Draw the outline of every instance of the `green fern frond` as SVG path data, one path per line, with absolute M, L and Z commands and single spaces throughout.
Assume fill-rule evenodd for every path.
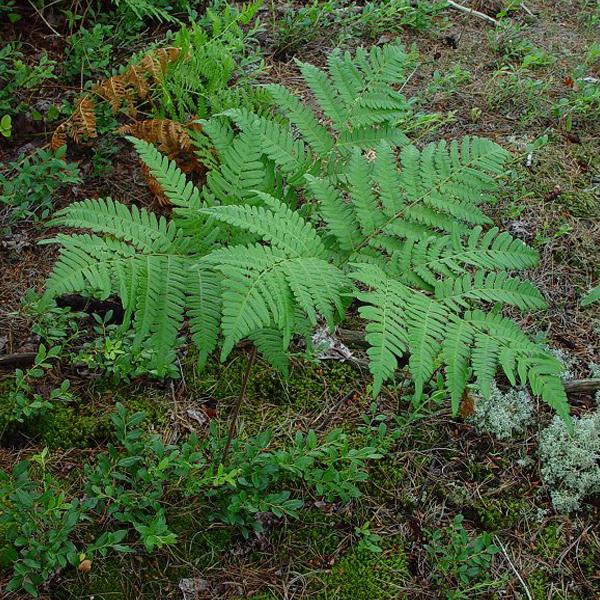
M 265 193 L 257 192 L 257 197 L 267 204 L 267 207 L 246 205 L 214 207 L 200 211 L 223 222 L 259 235 L 263 239 L 282 249 L 290 256 L 301 256 L 322 257 L 326 255 L 327 251 L 315 229 L 297 213 L 275 198 Z
M 177 229 L 173 223 L 168 223 L 164 217 L 157 218 L 155 214 L 134 205 L 130 207 L 109 198 L 104 199 L 77 201 L 58 212 L 47 226 L 62 226 L 66 227 L 88 229 L 97 233 L 113 236 L 117 239 L 128 242 L 141 251 L 152 252 L 169 252 L 176 248 L 179 241 L 179 235 Z
M 476 377 L 479 390 L 484 397 L 489 398 L 491 391 L 491 385 L 497 370 L 499 359 L 500 345 L 497 339 L 490 335 L 478 331 L 474 336 L 474 346 L 472 350 L 472 366 Z
M 498 273 L 494 272 L 488 273 L 480 270 L 473 275 L 466 273 L 459 277 L 442 280 L 435 285 L 435 297 L 454 311 L 470 306 L 472 300 L 477 300 L 495 303 L 503 303 L 515 306 L 523 310 L 540 309 L 546 308 L 546 304 L 539 290 L 529 282 L 509 277 L 505 272 Z
M 186 288 L 188 313 L 192 338 L 199 352 L 198 361 L 199 368 L 203 369 L 208 358 L 216 349 L 219 335 L 221 314 L 221 285 L 220 278 L 215 272 L 193 268 L 188 271 L 188 279 Z
M 208 173 L 205 187 L 203 191 L 207 206 L 234 204 L 254 198 L 254 190 L 271 191 L 265 188 L 265 183 L 269 177 L 264 160 L 260 137 L 255 128 L 250 128 L 237 136 L 230 146 L 223 151 L 219 169 Z
M 282 249 L 260 245 L 248 246 L 236 246 L 215 251 L 200 260 L 201 268 L 207 266 L 223 274 L 223 315 L 221 324 L 224 340 L 221 356 L 224 360 L 237 342 L 258 330 L 275 327 L 283 332 L 283 339 L 289 342 L 297 307 L 305 312 L 311 322 L 316 323 L 318 314 L 323 315 L 332 326 L 336 315 L 344 311 L 343 295 L 349 291 L 348 281 L 342 273 L 323 259 L 312 257 L 290 256 Z
M 369 164 L 366 162 L 359 151 L 355 151 L 348 164 L 347 171 L 347 176 L 349 191 L 357 221 L 360 225 L 363 235 L 368 236 L 384 225 L 385 220 L 385 216 L 380 209 L 371 183 L 372 171 Z
M 356 127 L 350 130 L 346 130 L 341 132 L 336 142 L 336 148 L 346 151 L 358 148 L 365 150 L 373 149 L 382 143 L 386 143 L 394 147 L 402 147 L 409 143 L 409 139 L 400 128 L 393 126 L 388 126 L 384 125 L 376 128 L 372 127 Z
M 325 180 L 307 175 L 308 188 L 317 200 L 319 204 L 320 214 L 342 250 L 346 252 L 351 252 L 358 248 L 364 239 L 360 232 L 359 223 L 351 206 L 345 202 L 339 191 L 330 183 Z
M 270 365 L 282 373 L 285 377 L 289 377 L 289 362 L 288 347 L 285 343 L 282 333 L 278 329 L 272 328 L 267 328 L 257 331 L 249 335 L 249 339 L 253 342 L 257 349 L 264 357 Z
M 408 348 L 408 339 L 405 298 L 408 294 L 402 285 L 387 278 L 379 268 L 373 265 L 362 264 L 357 266 L 358 270 L 352 273 L 352 277 L 370 288 L 370 291 L 359 291 L 356 296 L 363 304 L 359 309 L 360 316 L 367 321 L 365 332 L 365 338 L 368 343 L 369 369 L 374 379 L 373 395 L 377 397 L 384 382 L 391 379 L 398 366 L 398 358 L 402 357 Z
M 600 301 L 600 285 L 591 290 L 583 297 L 581 301 L 581 305 L 585 307 L 590 305 L 593 303 Z
M 471 266 L 482 270 L 498 270 L 517 271 L 533 267 L 537 264 L 538 256 L 537 252 L 506 232 L 501 232 L 496 228 L 492 228 L 485 232 L 479 227 L 474 227 L 467 237 L 456 230 L 450 235 L 432 237 L 407 244 L 403 251 L 409 255 L 405 259 L 419 276 L 434 286 L 439 276 L 450 277 L 466 272 Z
M 335 130 L 340 131 L 344 130 L 347 126 L 348 117 L 347 110 L 342 101 L 335 87 L 325 72 L 310 64 L 298 61 L 299 68 L 305 81 L 313 93 L 325 115 L 330 119 Z
M 452 319 L 448 324 L 442 344 L 443 360 L 445 364 L 445 372 L 447 388 L 450 394 L 453 415 L 458 413 L 463 393 L 469 379 L 473 337 L 473 329 L 467 321 L 462 319 Z
M 277 165 L 287 177 L 290 185 L 297 185 L 301 183 L 305 174 L 312 170 L 315 160 L 310 151 L 306 148 L 302 139 L 296 139 L 290 129 L 279 124 L 272 120 L 254 115 L 248 111 L 240 110 L 230 110 L 225 113 L 229 117 L 245 131 L 252 130 L 258 137 L 260 141 L 260 146 L 265 155 Z
M 162 373 L 173 362 L 177 336 L 183 322 L 186 295 L 187 277 L 190 264 L 189 259 L 173 256 L 146 256 L 136 259 L 140 262 L 139 283 L 134 324 L 135 335 L 134 340 L 134 348 L 139 348 L 146 339 L 156 355 L 155 366 L 157 372 Z
M 229 119 L 222 117 L 213 117 L 209 119 L 200 121 L 202 128 L 202 133 L 206 135 L 210 140 L 214 149 L 215 149 L 219 160 L 222 160 L 224 154 L 232 144 L 235 138 Z
M 319 158 L 324 158 L 332 148 L 334 144 L 334 140 L 324 126 L 319 123 L 313 112 L 285 87 L 277 84 L 270 84 L 265 87 L 271 95 L 282 113 L 285 114 L 292 124 L 296 126 L 301 134 Z
M 359 47 L 353 56 L 348 52 L 333 51 L 328 58 L 328 69 L 343 107 L 346 121 L 352 124 L 353 128 L 385 123 L 395 123 L 404 118 L 409 110 L 410 105 L 402 95 L 393 89 L 392 85 L 402 80 L 409 58 L 401 46 L 387 45 L 382 48 L 374 47 L 369 51 Z
M 440 304 L 420 294 L 415 294 L 407 305 L 408 337 L 410 352 L 409 365 L 415 384 L 415 401 L 420 401 L 424 385 L 429 379 L 437 367 L 437 356 L 441 349 L 441 342 L 443 338 L 447 321 L 447 313 Z
M 199 190 L 190 182 L 186 178 L 175 162 L 170 160 L 160 152 L 153 144 L 131 136 L 125 136 L 131 142 L 141 159 L 148 168 L 153 177 L 158 181 L 164 194 L 174 206 L 194 210 L 199 209 L 203 204 Z

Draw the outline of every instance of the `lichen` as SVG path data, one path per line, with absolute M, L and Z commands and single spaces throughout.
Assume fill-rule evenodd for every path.
M 506 393 L 499 390 L 495 383 L 492 383 L 491 393 L 488 399 L 477 395 L 474 413 L 469 417 L 469 421 L 475 426 L 478 431 L 491 434 L 500 440 L 510 439 L 524 432 L 534 413 L 534 406 L 531 398 L 527 391 L 514 388 L 509 389 Z
M 555 415 L 550 425 L 541 432 L 539 438 L 539 451 L 541 462 L 541 476 L 549 491 L 555 511 L 567 513 L 581 509 L 582 501 L 587 497 L 600 492 L 600 408 L 594 413 L 572 419 L 573 430 L 572 434 L 563 420 Z

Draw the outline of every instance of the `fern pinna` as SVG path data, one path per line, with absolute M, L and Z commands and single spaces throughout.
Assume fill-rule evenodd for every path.
M 332 328 L 356 308 L 365 323 L 374 395 L 393 376 L 400 358 L 406 355 L 418 398 L 434 373 L 442 371 L 455 413 L 469 381 L 485 396 L 500 366 L 512 384 L 527 384 L 562 415 L 568 415 L 568 404 L 560 381 L 561 365 L 499 311 L 506 304 L 528 311 L 546 306 L 534 285 L 513 275 L 536 264 L 536 252 L 493 226 L 481 207 L 493 196 L 509 154 L 490 140 L 474 138 L 415 147 L 399 128 L 411 107 L 390 84 L 397 82 L 408 59 L 400 47 L 390 46 L 354 56 L 333 53 L 326 72 L 304 64 L 299 66 L 325 120 L 281 86 L 268 86 L 275 102 L 290 121 L 235 110 L 203 123 L 205 142 L 209 139 L 214 152 L 204 155 L 210 170 L 201 191 L 187 182 L 178 167 L 145 141 L 130 139 L 175 208 L 172 222 L 108 200 L 78 202 L 60 212 L 53 223 L 90 230 L 94 233 L 55 237 L 62 252 L 48 284 L 48 294 L 80 292 L 120 296 L 139 342 L 158 346 L 157 373 L 163 373 L 186 313 L 202 362 L 219 346 L 224 361 L 239 341 L 249 338 L 273 365 L 286 373 L 289 347 L 295 335 L 309 336 L 321 318 Z

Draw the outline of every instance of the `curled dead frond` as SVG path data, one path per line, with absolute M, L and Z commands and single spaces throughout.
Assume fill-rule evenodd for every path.
M 139 121 L 133 124 L 120 127 L 116 132 L 123 135 L 129 135 L 157 145 L 159 149 L 170 157 L 174 157 L 180 153 L 189 151 L 191 147 L 191 142 L 189 134 L 185 127 L 181 124 L 168 119 L 148 119 L 150 120 Z
M 122 73 L 95 84 L 91 89 L 92 93 L 108 102 L 114 114 L 125 107 L 127 113 L 135 118 L 137 112 L 135 104 L 137 100 L 143 100 L 148 97 L 152 85 L 161 81 L 170 64 L 178 60 L 181 54 L 181 48 L 171 47 L 154 49 L 143 56 L 140 60 L 126 68 Z M 75 106 L 73 113 L 69 119 L 57 127 L 52 138 L 51 147 L 56 148 L 65 145 L 68 137 L 78 142 L 83 138 L 97 138 L 95 108 L 95 103 L 89 93 L 79 99 Z M 180 131 L 176 131 L 168 125 L 162 133 L 155 132 L 156 138 L 150 141 L 162 144 L 165 153 L 182 145 L 186 150 L 190 146 L 189 137 Z M 150 140 L 143 133 L 139 136 L 132 130 L 131 135 Z M 153 128 L 149 127 L 148 134 Z M 168 140 L 167 146 L 163 144 Z
M 50 144 L 51 150 L 55 151 L 67 144 L 67 128 L 65 122 L 57 127 L 52 136 Z
M 117 75 L 96 84 L 92 88 L 92 92 L 109 102 L 112 110 L 115 114 L 120 109 L 123 104 L 131 95 L 130 91 L 126 88 L 126 81 L 123 76 Z
M 198 131 L 200 126 L 197 122 L 186 126 L 168 119 L 149 119 L 120 127 L 116 132 L 120 134 L 132 136 L 155 145 L 172 160 L 176 162 L 181 171 L 188 174 L 204 175 L 206 168 L 201 164 L 193 152 L 189 132 L 190 128 Z M 142 171 L 150 189 L 159 203 L 165 207 L 171 204 L 163 192 L 161 186 L 143 163 Z
M 78 143 L 82 137 L 94 138 L 97 137 L 95 107 L 95 103 L 89 97 L 85 96 L 80 99 L 76 104 L 70 122 L 71 127 L 69 129 L 70 136 Z

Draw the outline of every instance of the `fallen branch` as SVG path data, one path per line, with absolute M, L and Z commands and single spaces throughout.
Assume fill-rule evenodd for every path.
M 600 378 L 590 378 L 586 379 L 565 381 L 564 386 L 566 393 L 570 395 L 576 395 L 593 394 L 600 389 Z M 363 331 L 360 331 L 338 328 L 335 334 L 339 340 L 351 347 L 359 347 L 361 348 L 368 347 Z M 347 361 L 360 369 L 364 368 L 368 369 L 369 361 L 355 356 Z M 398 362 L 401 369 L 408 364 L 408 358 L 405 354 Z
M 453 8 L 462 12 L 481 19 L 486 21 L 494 26 L 498 26 L 498 21 L 492 17 L 488 15 L 471 8 L 466 7 L 457 3 L 452 0 L 447 0 L 448 5 Z
M 37 354 L 36 352 L 22 352 L 24 353 L 19 353 L 4 355 L 0 356 L 0 369 L 11 369 L 24 367 L 28 367 L 34 364 L 35 358 Z
M 567 394 L 591 394 L 599 390 L 600 390 L 600 378 L 589 378 L 591 379 L 573 380 L 564 382 L 564 386 Z

